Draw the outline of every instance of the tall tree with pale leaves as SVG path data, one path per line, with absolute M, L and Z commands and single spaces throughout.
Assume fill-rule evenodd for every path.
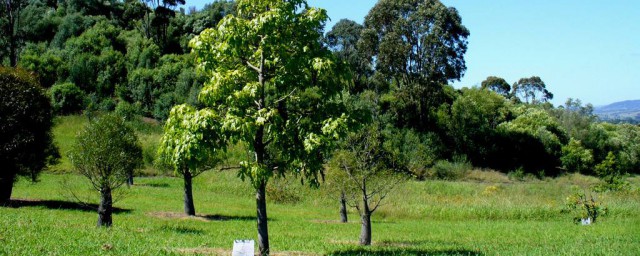
M 338 97 L 347 78 L 328 49 L 322 46 L 322 32 L 325 22 L 328 18 L 325 10 L 309 7 L 305 0 L 238 0 L 237 5 L 237 15 L 226 16 L 215 29 L 207 29 L 191 42 L 201 70 L 210 78 L 201 91 L 200 100 L 206 107 L 220 116 L 220 133 L 230 142 L 244 141 L 247 145 L 250 157 L 241 163 L 239 176 L 250 181 L 256 191 L 258 242 L 260 255 L 268 255 L 270 251 L 268 232 L 265 188 L 270 179 L 276 175 L 295 174 L 313 185 L 317 185 L 321 174 L 324 155 L 346 125 L 347 116 L 341 112 L 343 108 Z

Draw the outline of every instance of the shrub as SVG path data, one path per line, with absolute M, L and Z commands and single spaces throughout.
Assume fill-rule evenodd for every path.
M 574 222 L 579 223 L 584 219 L 589 218 L 592 223 L 595 223 L 600 216 L 605 216 L 607 212 L 607 208 L 603 206 L 601 202 L 597 201 L 597 198 L 592 195 L 588 197 L 582 192 L 577 192 L 567 197 L 565 209 L 563 209 L 563 212 L 572 214 Z
M 54 112 L 61 114 L 71 114 L 80 112 L 84 108 L 85 96 L 84 92 L 78 87 L 72 83 L 64 83 L 60 84 L 55 84 L 49 91 Z
M 445 160 L 441 160 L 437 161 L 432 169 L 432 177 L 435 178 L 445 180 L 457 180 L 461 179 L 466 176 L 467 173 L 472 169 L 472 165 L 464 158 L 454 158 L 453 162 Z
M 302 198 L 296 193 L 300 191 L 294 188 L 295 184 L 291 181 L 283 177 L 274 179 L 274 182 L 268 184 L 266 190 L 269 195 L 268 199 L 273 202 L 279 204 L 295 204 L 299 202 Z
M 0 68 L 0 205 L 6 203 L 11 197 L 13 184 L 18 176 L 29 176 L 33 181 L 37 181 L 37 176 L 50 160 L 50 158 L 57 150 L 53 144 L 51 135 L 52 121 L 51 104 L 45 92 L 38 84 L 37 80 L 30 74 L 22 70 L 7 68 Z
M 115 108 L 115 113 L 120 116 L 127 121 L 132 121 L 140 114 L 138 109 L 136 106 L 125 101 L 121 100 L 122 101 L 119 101 Z
M 629 189 L 629 185 L 626 181 L 624 175 L 620 172 L 617 160 L 615 155 L 611 152 L 609 152 L 605 160 L 603 160 L 600 164 L 596 165 L 595 170 L 596 173 L 604 183 L 596 186 L 595 191 L 620 191 Z

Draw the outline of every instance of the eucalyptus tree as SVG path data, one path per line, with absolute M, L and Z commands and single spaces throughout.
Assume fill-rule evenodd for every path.
M 237 5 L 237 15 L 227 15 L 215 28 L 205 30 L 191 42 L 200 67 L 210 78 L 201 91 L 200 100 L 206 107 L 220 116 L 220 132 L 230 142 L 246 141 L 250 157 L 241 163 L 239 175 L 243 180 L 248 179 L 256 190 L 257 218 L 259 253 L 263 255 L 269 254 L 269 246 L 265 187 L 274 175 L 296 174 L 313 185 L 318 185 L 324 154 L 339 135 L 339 131 L 346 126 L 346 115 L 342 113 L 338 98 L 347 76 L 338 67 L 330 51 L 323 48 L 321 31 L 328 17 L 325 10 L 309 7 L 305 0 L 238 0 Z
M 511 86 L 502 78 L 494 76 L 488 76 L 481 84 L 481 88 L 483 89 L 487 89 L 495 92 L 507 98 L 510 96 L 511 88 Z
M 511 93 L 513 98 L 518 100 L 527 104 L 534 104 L 547 102 L 553 99 L 553 94 L 547 90 L 546 85 L 539 76 L 533 76 L 529 78 L 523 78 L 513 85 Z
M 353 84 L 350 91 L 353 93 L 359 93 L 368 88 L 367 87 L 369 77 L 372 76 L 373 70 L 365 57 L 358 49 L 358 42 L 364 27 L 356 22 L 348 19 L 342 19 L 332 27 L 332 28 L 326 35 L 326 43 L 330 50 L 332 50 L 337 57 L 348 65 L 353 76 Z
M 76 170 L 88 179 L 95 190 L 100 193 L 100 204 L 98 210 L 98 226 L 110 227 L 112 223 L 113 202 L 112 191 L 117 189 L 127 182 L 130 172 L 142 165 L 142 150 L 134 131 L 126 125 L 124 119 L 115 115 L 107 115 L 92 122 L 80 131 L 69 155 L 69 159 Z
M 358 48 L 384 80 L 396 88 L 395 101 L 392 105 L 397 116 L 403 118 L 398 122 L 403 126 L 408 126 L 423 131 L 435 127 L 434 110 L 443 102 L 447 100 L 447 95 L 443 91 L 443 85 L 451 81 L 461 79 L 466 69 L 464 55 L 467 49 L 467 39 L 469 32 L 463 24 L 456 8 L 447 7 L 438 0 L 380 0 L 370 11 L 366 17 Z
M 196 214 L 193 198 L 192 189 L 192 179 L 207 170 L 213 168 L 218 161 L 216 158 L 217 151 L 223 148 L 224 143 L 216 132 L 219 119 L 213 111 L 209 109 L 198 110 L 188 105 L 179 105 L 172 109 L 170 115 L 165 124 L 164 133 L 158 151 L 159 158 L 172 165 L 177 173 L 182 175 L 184 180 L 184 209 L 185 213 L 191 216 Z

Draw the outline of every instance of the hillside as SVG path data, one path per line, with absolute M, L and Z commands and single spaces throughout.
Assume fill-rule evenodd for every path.
M 595 108 L 595 114 L 599 116 L 602 120 L 609 121 L 625 121 L 640 122 L 640 100 L 631 100 L 627 101 L 623 101 L 614 103 L 608 105 Z

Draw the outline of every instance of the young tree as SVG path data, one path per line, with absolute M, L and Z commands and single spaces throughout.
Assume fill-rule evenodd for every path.
M 52 118 L 51 105 L 45 91 L 37 84 L 37 80 L 27 72 L 10 68 L 0 68 L 0 173 L 0 206 L 8 203 L 10 199 L 14 182 L 18 176 L 26 176 L 35 181 L 37 176 L 46 165 L 49 157 L 57 152 L 52 141 L 51 129 L 53 125 Z
M 127 182 L 129 172 L 139 167 L 142 163 L 142 150 L 134 131 L 126 125 L 124 119 L 115 115 L 106 115 L 92 122 L 81 131 L 76 138 L 76 142 L 69 154 L 69 158 L 75 169 L 89 180 L 94 189 L 100 193 L 100 203 L 98 211 L 98 226 L 108 227 L 112 226 L 112 219 L 113 205 L 112 192 Z
M 401 182 L 406 180 L 404 176 L 401 172 L 403 170 L 401 166 L 389 151 L 385 149 L 381 133 L 378 124 L 373 124 L 364 128 L 360 131 L 349 136 L 346 140 L 343 147 L 335 153 L 329 164 L 332 169 L 340 170 L 343 176 L 344 182 L 337 184 L 345 186 L 342 190 L 342 196 L 346 198 L 348 202 L 358 210 L 361 218 L 361 224 L 360 245 L 371 245 L 371 216 L 379 207 L 390 191 Z
M 239 176 L 243 179 L 249 179 L 256 191 L 259 255 L 269 255 L 269 246 L 265 187 L 272 176 L 292 173 L 303 176 L 313 185 L 317 185 L 319 174 L 322 168 L 323 154 L 344 126 L 346 118 L 336 100 L 345 79 L 344 73 L 337 70 L 333 56 L 321 43 L 323 25 L 327 18 L 326 11 L 308 6 L 304 0 L 238 0 L 237 5 L 237 15 L 227 15 L 215 29 L 207 29 L 191 42 L 201 68 L 211 78 L 201 91 L 200 100 L 209 108 L 220 116 L 221 133 L 231 142 L 242 141 L 247 143 L 251 158 L 242 162 Z
M 159 158 L 169 163 L 174 167 L 176 172 L 182 175 L 184 180 L 184 208 L 185 214 L 192 216 L 196 215 L 192 192 L 192 179 L 207 170 L 213 168 L 218 161 L 215 157 L 215 153 L 223 147 L 224 143 L 218 133 L 216 133 L 219 118 L 209 109 L 199 110 L 187 105 L 179 105 L 172 109 L 169 117 L 166 122 L 163 135 L 158 152 Z

